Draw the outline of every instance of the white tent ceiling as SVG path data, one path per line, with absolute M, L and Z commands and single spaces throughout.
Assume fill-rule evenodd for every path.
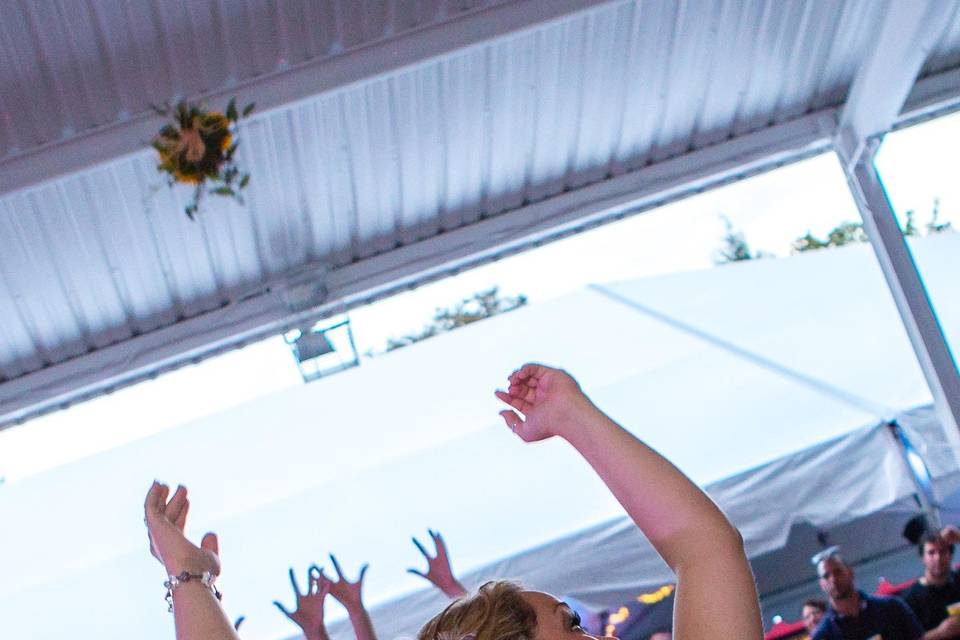
M 867 1 L 810 2 L 621 0 L 387 1 L 150 3 L 7 3 L 0 7 L 0 398 L 0 427 L 306 321 L 575 230 L 829 148 L 848 90 L 862 73 L 898 62 L 870 56 L 892 3 Z M 185 96 L 221 104 L 231 96 L 259 103 L 259 112 L 241 127 L 242 156 L 254 175 L 246 207 L 212 200 L 195 224 L 182 216 L 183 193 L 162 189 L 145 143 L 160 124 L 146 105 Z M 933 43 L 897 121 L 911 121 L 955 107 L 960 93 L 960 19 L 955 4 L 941 4 L 943 19 L 925 26 Z
M 267 396 L 225 412 L 3 487 L 0 508 L 6 522 L 30 524 L 0 528 L 0 564 L 9 578 L 0 582 L 0 619 L 13 638 L 169 637 L 169 621 L 161 597 L 162 571 L 146 552 L 139 512 L 144 490 L 154 477 L 187 483 L 193 493 L 191 536 L 211 528 L 221 534 L 225 568 L 222 583 L 231 615 L 246 614 L 249 638 L 276 638 L 293 629 L 268 603 L 290 594 L 284 568 L 322 561 L 325 551 L 336 551 L 347 566 L 370 561 L 367 602 L 377 605 L 422 585 L 403 571 L 419 560 L 407 537 L 431 526 L 445 531 L 459 571 L 481 567 L 615 517 L 621 510 L 588 468 L 560 443 L 522 447 L 500 423 L 492 390 L 520 360 L 536 359 L 568 366 L 602 407 L 672 459 L 701 484 L 717 482 L 930 401 L 930 395 L 875 260 L 866 245 L 778 260 L 762 260 L 714 269 L 604 286 L 635 305 L 624 304 L 592 288 L 560 299 L 519 309 L 383 356 L 341 374 Z M 918 240 L 912 247 L 928 271 L 931 295 L 947 304 L 945 329 L 955 349 L 960 343 L 960 298 L 954 276 L 960 269 L 960 234 Z M 615 583 L 586 592 L 561 565 L 523 564 L 522 556 L 509 566 L 540 587 L 571 591 L 592 602 L 609 603 L 649 576 L 621 574 Z M 794 507 L 764 514 L 742 493 L 727 507 L 741 515 L 755 551 L 767 551 L 782 540 Z M 809 499 L 795 510 L 825 527 L 859 511 L 833 494 Z M 860 488 L 879 491 L 881 507 L 902 497 L 904 482 L 885 465 L 868 466 L 892 483 Z M 111 586 L 112 599 L 77 598 L 90 584 Z M 953 465 L 949 449 L 923 452 Z M 59 615 L 38 625 L 54 601 Z

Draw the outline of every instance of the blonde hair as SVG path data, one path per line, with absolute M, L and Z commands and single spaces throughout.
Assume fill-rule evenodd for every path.
M 425 624 L 417 635 L 417 640 L 463 640 L 470 635 L 477 640 L 532 640 L 537 621 L 534 609 L 520 597 L 522 589 L 518 584 L 507 581 L 490 581 L 481 586 L 476 594 L 456 600 Z

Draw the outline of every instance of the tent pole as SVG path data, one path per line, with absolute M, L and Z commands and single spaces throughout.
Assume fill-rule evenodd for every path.
M 894 440 L 905 466 L 907 473 L 915 487 L 917 497 L 928 524 L 934 531 L 939 531 L 942 526 L 942 519 L 938 502 L 934 493 L 932 476 L 925 461 L 913 445 L 903 428 L 895 419 L 886 424 Z

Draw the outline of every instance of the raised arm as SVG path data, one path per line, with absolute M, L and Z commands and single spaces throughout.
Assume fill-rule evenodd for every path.
M 522 441 L 532 442 L 558 436 L 569 442 L 590 464 L 677 576 L 674 639 L 679 640 L 720 637 L 747 640 L 762 638 L 763 634 L 754 579 L 744 551 L 740 534 L 710 498 L 668 461 L 606 416 L 584 395 L 576 381 L 564 371 L 529 363 L 510 375 L 508 389 L 495 395 L 514 409 L 500 412 L 506 423 Z
M 221 573 L 217 537 L 211 533 L 205 534 L 199 547 L 188 541 L 183 532 L 189 507 L 186 487 L 180 486 L 168 502 L 169 488 L 155 481 L 146 495 L 145 516 L 152 554 L 164 565 L 168 576 L 188 576 L 184 582 L 173 589 L 172 600 L 177 640 L 240 640 L 222 608 L 214 590 L 199 579 L 206 574 L 214 578 Z

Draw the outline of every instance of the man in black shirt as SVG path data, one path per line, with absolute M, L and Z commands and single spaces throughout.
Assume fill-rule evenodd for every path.
M 910 608 L 899 598 L 871 596 L 856 589 L 853 570 L 839 555 L 837 547 L 833 547 L 814 557 L 819 577 L 820 587 L 829 600 L 829 606 L 826 614 L 811 635 L 812 640 L 918 640 L 923 637 L 923 630 Z
M 916 614 L 925 630 L 924 640 L 941 640 L 960 639 L 960 573 L 951 570 L 954 543 L 960 540 L 960 530 L 951 526 L 938 533 L 931 531 L 924 534 L 917 545 L 924 568 L 924 575 L 904 593 L 903 597 Z

